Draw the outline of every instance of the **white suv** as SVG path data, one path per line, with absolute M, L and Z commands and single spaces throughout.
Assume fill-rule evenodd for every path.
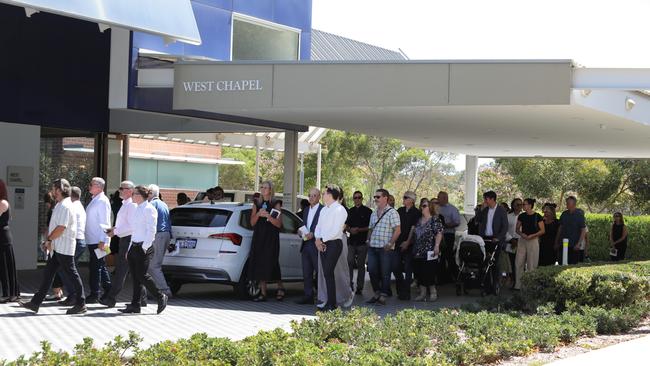
M 221 283 L 233 285 L 236 292 L 243 297 L 257 296 L 259 289 L 256 282 L 247 280 L 247 260 L 250 252 L 253 231 L 249 221 L 253 204 L 229 203 L 211 203 L 195 202 L 172 209 L 170 213 L 172 228 L 172 242 L 179 248 L 175 254 L 166 253 L 163 263 L 163 271 L 173 293 L 178 292 L 184 283 Z M 283 208 L 282 213 L 283 226 L 280 233 L 280 265 L 283 282 L 302 281 L 302 268 L 300 250 L 302 242 L 296 231 L 303 225 L 301 218 Z

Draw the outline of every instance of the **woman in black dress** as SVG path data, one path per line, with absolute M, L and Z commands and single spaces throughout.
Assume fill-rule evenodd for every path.
M 255 200 L 253 205 L 250 222 L 253 229 L 253 234 L 248 266 L 249 279 L 259 281 L 261 294 L 252 301 L 266 301 L 267 293 L 267 282 L 272 281 L 278 281 L 278 289 L 276 294 L 276 298 L 279 302 L 284 298 L 285 292 L 281 277 L 279 261 L 280 242 L 279 235 L 282 224 L 281 214 L 271 216 L 271 209 L 281 210 L 281 203 L 276 204 L 273 199 L 274 195 L 273 184 L 269 181 L 265 181 L 260 185 L 261 195 L 259 200 Z
M 555 204 L 550 204 L 546 203 L 543 208 L 543 224 L 545 229 L 545 233 L 540 238 L 539 261 L 539 266 L 545 266 L 554 265 L 557 260 L 557 251 L 555 247 L 555 240 L 559 226 L 559 222 L 556 217 Z
M 613 224 L 610 233 L 610 245 L 611 249 L 610 254 L 610 259 L 613 261 L 617 261 L 624 260 L 627 247 L 628 230 L 624 222 L 623 214 L 617 211 L 613 216 L 614 223 Z
M 0 179 L 0 282 L 2 286 L 3 297 L 0 301 L 0 303 L 16 302 L 20 300 L 20 292 L 18 284 L 14 253 L 12 245 L 12 238 L 9 226 L 10 214 L 10 208 L 8 198 L 7 188 L 4 181 Z

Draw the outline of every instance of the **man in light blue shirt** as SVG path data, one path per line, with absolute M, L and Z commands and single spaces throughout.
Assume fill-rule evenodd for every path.
M 159 193 L 160 189 L 157 185 L 149 184 L 150 195 L 149 200 L 151 204 L 157 210 L 157 230 L 153 244 L 154 253 L 148 268 L 148 272 L 152 277 L 154 282 L 159 290 L 168 296 L 171 296 L 171 292 L 162 271 L 162 264 L 166 250 L 169 245 L 171 237 L 171 224 L 169 210 L 165 202 L 159 199 Z

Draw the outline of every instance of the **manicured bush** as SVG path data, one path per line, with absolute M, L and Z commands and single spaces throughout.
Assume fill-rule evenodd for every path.
M 102 347 L 95 347 L 89 338 L 77 346 L 72 354 L 52 350 L 49 343 L 43 342 L 41 351 L 11 363 L 0 361 L 0 365 L 98 365 L 103 366 L 132 365 L 299 365 L 332 366 L 361 365 L 365 366 L 386 365 L 470 365 L 492 363 L 511 357 L 524 355 L 537 351 L 552 351 L 561 345 L 573 342 L 580 337 L 625 332 L 635 326 L 650 313 L 650 261 L 613 264 L 595 264 L 571 267 L 547 267 L 525 274 L 522 294 L 511 299 L 489 298 L 475 306 L 467 306 L 464 310 L 446 309 L 435 311 L 409 309 L 381 318 L 369 308 L 356 308 L 348 312 L 337 311 L 321 314 L 317 318 L 291 323 L 292 333 L 279 329 L 264 331 L 240 341 L 209 337 L 205 334 L 196 334 L 188 339 L 161 342 L 145 349 L 138 348 L 142 339 L 132 332 L 127 339 L 119 337 Z
M 556 305 L 556 310 L 561 311 L 571 304 L 610 308 L 629 306 L 643 301 L 650 298 L 650 261 L 615 264 L 603 263 L 595 263 L 576 266 L 557 266 L 541 267 L 534 271 L 525 273 L 522 280 L 522 288 L 521 297 L 529 310 L 533 310 L 540 306 L 550 302 Z
M 606 261 L 610 260 L 609 253 L 610 249 L 609 242 L 609 235 L 612 223 L 612 215 L 606 214 L 586 214 L 586 219 L 589 230 L 590 247 L 588 253 L 591 259 L 595 261 Z M 628 216 L 624 218 L 629 232 L 628 239 L 628 246 L 626 255 L 626 259 L 635 260 L 645 260 L 650 259 L 650 216 Z
M 74 354 L 52 351 L 48 343 L 43 343 L 43 351 L 35 353 L 30 359 L 21 358 L 17 363 L 0 363 L 0 365 L 195 365 L 325 365 L 329 366 L 362 365 L 470 365 L 492 363 L 509 357 L 525 355 L 537 351 L 551 351 L 560 345 L 575 341 L 578 337 L 594 335 L 598 332 L 619 332 L 630 328 L 648 313 L 648 306 L 637 304 L 620 311 L 601 308 L 580 307 L 559 315 L 542 309 L 538 314 L 479 312 L 444 309 L 439 311 L 405 310 L 382 319 L 367 309 L 355 309 L 346 313 L 337 311 L 321 315 L 316 319 L 293 323 L 291 333 L 282 330 L 264 331 L 240 341 L 235 342 L 221 338 L 212 338 L 202 333 L 180 341 L 165 341 L 141 350 L 137 344 L 142 340 L 132 333 L 127 341 L 119 338 L 101 348 L 95 348 L 89 338 L 76 348 Z M 134 352 L 132 357 L 123 356 L 129 348 Z

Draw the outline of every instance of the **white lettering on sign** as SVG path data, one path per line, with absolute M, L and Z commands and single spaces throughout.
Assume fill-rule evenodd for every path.
M 183 81 L 183 85 L 185 92 L 193 93 L 210 92 L 225 92 L 248 91 L 259 91 L 263 90 L 262 84 L 260 80 L 219 80 L 215 81 Z

